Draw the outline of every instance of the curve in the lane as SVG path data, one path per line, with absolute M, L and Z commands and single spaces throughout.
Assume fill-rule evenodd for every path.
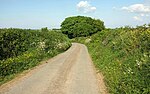
M 75 43 L 73 43 L 71 48 L 65 52 L 47 61 L 47 62 L 49 62 L 39 66 L 43 66 L 34 70 L 31 70 L 34 72 L 29 72 L 30 75 L 23 77 L 17 81 L 14 81 L 7 86 L 1 86 L 0 89 L 0 94 L 99 94 L 98 83 L 97 85 L 96 79 L 93 68 L 92 63 L 87 50 L 86 46 L 81 44 Z

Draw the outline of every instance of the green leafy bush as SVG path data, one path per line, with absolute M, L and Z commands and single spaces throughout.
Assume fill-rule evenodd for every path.
M 61 29 L 64 34 L 68 35 L 69 38 L 82 37 L 90 36 L 91 35 L 95 33 L 104 29 L 105 28 L 104 23 L 104 22 L 98 19 L 93 19 L 90 17 L 78 16 L 74 16 L 76 17 L 69 17 L 64 20 L 61 25 Z
M 1 54 L 0 52 L 1 57 L 0 64 L 0 84 L 4 83 L 6 81 L 10 79 L 8 78 L 15 77 L 12 75 L 14 75 L 30 68 L 35 66 L 39 64 L 41 60 L 51 57 L 52 57 L 68 49 L 71 45 L 71 44 L 67 36 L 59 32 L 51 31 L 46 30 L 48 29 L 36 30 L 31 30 L 13 29 L 1 29 L 0 37 L 1 41 L 0 40 L 1 46 L 0 45 Z
M 37 38 L 39 38 L 40 32 L 36 30 L 24 29 L 25 30 L 21 29 L 15 29 L 11 28 L 9 29 L 0 29 L 0 53 L 1 51 L 0 56 L 0 60 L 10 58 L 8 57 L 12 57 L 20 55 L 24 52 L 28 50 L 30 48 L 37 46 L 37 44 L 38 40 L 41 40 Z

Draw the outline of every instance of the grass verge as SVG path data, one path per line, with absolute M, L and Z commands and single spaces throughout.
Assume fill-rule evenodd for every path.
M 92 59 L 97 69 L 101 71 L 105 78 L 105 81 L 109 91 L 112 94 L 148 94 L 150 91 L 150 40 L 150 29 L 148 28 L 143 27 L 140 27 L 136 28 L 127 28 L 109 29 L 105 30 L 94 35 L 90 37 L 84 38 L 77 38 L 72 40 L 74 41 L 86 44 L 90 53 L 92 57 Z M 89 40 L 88 42 L 86 41 Z

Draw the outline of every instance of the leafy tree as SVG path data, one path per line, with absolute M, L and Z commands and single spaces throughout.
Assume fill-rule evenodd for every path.
M 97 32 L 105 29 L 104 22 L 98 19 L 93 19 L 90 17 L 79 16 L 75 16 L 73 17 L 69 17 L 64 20 L 61 25 L 61 29 L 64 34 L 68 35 L 69 38 L 82 37 L 82 36 L 84 37 L 89 36 Z

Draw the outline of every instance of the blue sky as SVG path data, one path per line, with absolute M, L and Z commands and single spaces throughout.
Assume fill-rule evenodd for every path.
M 0 0 L 0 28 L 11 28 L 9 27 L 18 28 L 25 28 L 38 29 L 43 27 L 54 28 L 59 28 L 61 23 L 66 17 L 73 16 L 81 15 L 85 16 L 89 16 L 93 18 L 100 19 L 104 21 L 106 26 L 111 28 L 123 26 L 128 25 L 133 26 L 140 25 L 146 23 L 150 23 L 150 0 Z

